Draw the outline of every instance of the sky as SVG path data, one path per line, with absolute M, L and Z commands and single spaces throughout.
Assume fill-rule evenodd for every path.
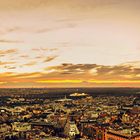
M 0 88 L 19 87 L 140 87 L 140 7 L 140 0 L 61 0 L 4 0 L 0 0 L 0 77 Z

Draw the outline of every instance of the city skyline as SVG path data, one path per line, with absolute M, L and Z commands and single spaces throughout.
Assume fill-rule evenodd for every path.
M 28 2 L 25 0 L 6 0 L 4 1 L 0 0 L 0 17 L 1 15 L 0 24 L 0 75 L 0 87 L 48 87 L 140 87 L 140 43 L 139 39 L 140 33 L 140 0 L 106 0 L 108 1 L 100 0 L 70 0 L 72 1 L 64 0 L 29 0 Z

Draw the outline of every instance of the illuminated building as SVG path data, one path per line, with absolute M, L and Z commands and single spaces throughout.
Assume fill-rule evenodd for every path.
M 79 130 L 78 130 L 77 126 L 74 122 L 68 121 L 67 122 L 67 123 L 65 127 L 65 134 L 70 137 L 75 137 L 75 136 L 80 134 Z
M 73 99 L 68 99 L 66 96 L 62 99 L 57 100 L 54 102 L 71 102 L 72 100 Z

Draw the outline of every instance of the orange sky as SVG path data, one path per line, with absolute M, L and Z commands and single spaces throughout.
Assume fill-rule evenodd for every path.
M 0 69 L 0 87 L 77 87 L 84 87 L 108 86 L 139 87 L 140 85 L 140 6 L 140 0 L 70 0 L 12 0 L 0 0 Z

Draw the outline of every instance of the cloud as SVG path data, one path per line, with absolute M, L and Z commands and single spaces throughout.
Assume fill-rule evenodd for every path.
M 9 64 L 15 64 L 17 62 L 11 62 L 13 61 L 6 62 L 0 61 L 0 66 L 6 65 Z
M 133 85 L 134 86 L 138 86 L 140 83 L 140 68 L 136 68 L 132 66 L 124 65 L 109 66 L 93 64 L 78 64 L 66 63 L 56 66 L 52 66 L 45 69 L 46 70 L 42 72 L 24 73 L 11 73 L 13 72 L 1 73 L 0 76 L 1 82 L 7 82 L 2 84 L 16 85 L 16 82 L 20 83 L 19 86 L 23 85 L 27 86 L 28 84 L 26 83 L 29 83 L 29 85 L 44 86 L 46 85 L 53 86 L 57 85 L 62 86 L 85 86 L 83 85 L 90 86 L 129 86 Z M 32 63 L 28 64 L 32 66 Z
M 14 66 L 4 66 L 4 68 L 9 69 L 16 69 L 16 67 Z
M 48 28 L 39 29 L 36 31 L 34 32 L 37 33 L 47 33 L 53 31 L 59 30 L 72 28 L 76 27 L 76 24 L 72 23 L 68 23 L 65 25 L 56 27 Z
M 98 66 L 95 64 L 79 64 L 65 63 L 61 64 L 63 65 L 58 66 L 50 67 L 46 69 L 49 70 L 51 69 L 56 70 L 62 74 L 74 74 L 75 73 L 76 74 L 81 73 L 85 73 L 90 70 Z
M 59 49 L 57 48 L 51 48 L 50 51 L 57 51 Z
M 0 85 L 6 84 L 8 82 L 1 82 L 0 80 Z
M 21 58 L 28 58 L 30 56 L 28 55 L 20 55 Z
M 41 7 L 41 8 L 45 7 L 49 8 L 47 7 L 54 7 L 54 8 L 62 6 L 60 7 L 75 7 L 73 6 L 78 7 L 76 6 L 83 7 L 90 7 L 88 6 L 92 7 L 111 4 L 123 3 L 128 4 L 126 3 L 131 2 L 132 4 L 132 0 L 106 0 L 108 1 L 102 0 L 75 0 L 77 1 L 73 0 L 69 1 L 63 0 L 35 0 L 37 1 L 31 0 L 27 2 L 26 0 L 19 0 L 21 1 L 13 0 L 12 1 L 6 0 L 4 1 L 0 0 L 0 8 L 3 9 L 14 9 L 23 10 L 27 9 L 26 10 L 38 7 L 38 8 Z M 137 3 L 138 5 L 139 1 L 140 0 L 134 0 L 133 4 Z
M 15 77 L 15 78 L 20 79 L 27 79 L 28 77 L 28 80 L 33 80 L 32 79 L 33 78 L 37 78 L 41 76 L 43 74 L 39 72 L 34 72 L 32 73 L 27 73 L 17 74 Z M 30 78 L 31 78 L 31 79 L 30 79 Z
M 29 82 L 29 81 L 33 82 L 34 80 L 34 78 L 39 78 L 41 75 L 42 74 L 38 72 L 30 73 L 21 73 L 7 72 L 3 72 L 5 73 L 0 73 L 0 80 L 3 81 L 10 82 L 10 83 L 18 81 L 19 82 Z
M 25 64 L 22 65 L 24 66 L 32 66 L 37 64 L 37 62 L 36 61 L 32 61 L 30 62 L 29 62 Z
M 49 56 L 42 62 L 46 62 L 44 63 L 49 62 L 53 60 L 59 56 Z
M 0 39 L 0 43 L 23 43 L 23 41 L 15 40 L 2 39 Z
M 42 52 L 47 51 L 57 51 L 59 49 L 57 48 L 47 48 L 43 47 L 40 47 L 36 48 L 32 48 L 32 51 L 38 51 L 36 52 L 40 51 L 44 51 Z
M 40 47 L 36 48 L 32 48 L 32 51 L 48 51 L 48 48 L 45 48 Z
M 2 34 L 6 34 L 16 32 L 21 30 L 21 28 L 19 27 L 12 27 L 8 28 L 10 27 L 4 28 L 4 27 L 0 29 L 0 33 Z
M 86 77 L 83 75 L 86 75 L 87 79 L 104 80 L 137 80 L 135 79 L 140 80 L 140 77 L 138 76 L 140 72 L 140 68 L 136 68 L 132 66 L 124 65 L 125 66 L 120 65 L 112 66 L 108 66 L 93 64 L 75 64 L 65 63 L 59 66 L 55 66 L 47 68 L 45 69 L 48 70 L 52 70 L 62 75 L 68 75 L 70 74 L 74 76 L 80 75 L 80 77 L 84 79 Z
M 17 49 L 9 49 L 7 50 L 0 50 L 0 55 L 5 55 L 15 53 L 17 53 Z
M 5 28 L 4 27 L 0 29 L 0 34 L 3 35 L 14 32 L 19 30 L 20 28 L 17 27 Z
M 40 59 L 45 58 L 43 56 L 39 55 L 40 56 L 36 56 L 35 59 Z
M 34 32 L 37 33 L 45 33 L 56 30 L 53 28 L 42 28 L 44 29 L 39 29 L 36 31 Z
M 18 31 L 22 28 L 18 27 L 11 27 L 13 28 L 9 28 L 5 31 L 8 33 L 14 32 L 17 31 Z
M 18 50 L 16 49 L 10 49 L 4 50 L 0 49 L 0 57 L 4 57 L 12 54 L 16 55 L 18 52 Z M 9 61 L 8 59 L 7 61 Z M 2 63 L 2 62 L 1 61 L 1 63 Z M 5 63 L 5 62 L 4 61 L 4 63 Z

